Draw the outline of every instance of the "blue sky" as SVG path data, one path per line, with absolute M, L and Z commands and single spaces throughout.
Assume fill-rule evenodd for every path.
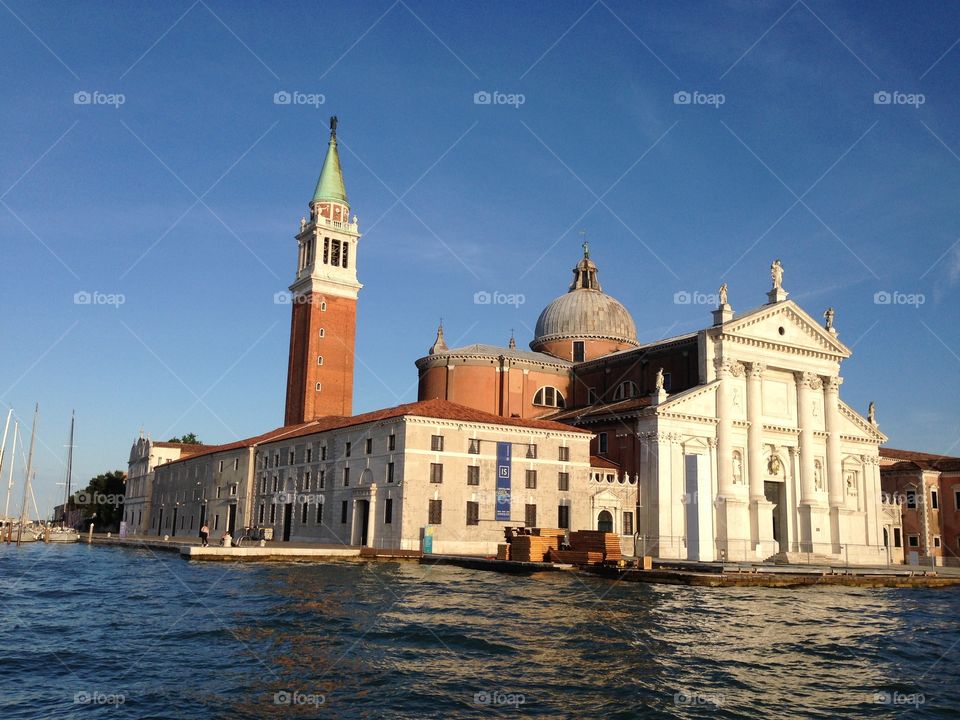
M 855 350 L 843 367 L 842 398 L 863 412 L 871 399 L 892 445 L 958 454 L 960 219 L 956 188 L 960 179 L 960 12 L 953 4 L 782 2 L 617 2 L 485 3 L 397 1 L 270 4 L 213 0 L 142 4 L 2 1 L 0 9 L 0 134 L 0 406 L 28 421 L 34 402 L 41 403 L 37 498 L 43 506 L 59 494 L 70 409 L 78 416 L 76 482 L 121 467 L 140 426 L 159 439 L 191 431 L 210 443 L 258 433 L 282 423 L 290 308 L 272 300 L 294 277 L 295 233 L 320 169 L 330 115 L 337 114 L 346 187 L 362 230 L 356 412 L 416 399 L 415 359 L 426 353 L 442 315 L 449 343 L 529 341 L 539 310 L 566 289 L 585 229 L 604 289 L 628 305 L 644 342 L 708 325 L 710 306 L 675 302 L 678 293 L 712 293 L 726 280 L 735 310 L 763 304 L 773 257 L 783 259 L 786 290 L 815 317 L 833 305 L 841 339 Z M 478 291 L 522 294 L 522 305 L 475 305 Z M 275 104 L 278 91 L 317 96 L 312 104 Z M 486 91 L 514 104 L 475 104 L 475 93 Z M 76 304 L 77 292 L 99 293 L 104 304 Z M 674 101 L 684 91 L 697 99 L 687 105 Z

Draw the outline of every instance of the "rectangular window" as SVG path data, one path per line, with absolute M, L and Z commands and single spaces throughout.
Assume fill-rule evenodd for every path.
M 317 503 L 316 508 L 316 524 L 322 524 L 323 512 L 323 501 Z
M 350 483 L 350 468 L 346 467 L 343 471 L 343 486 L 348 487 Z
M 443 479 L 443 465 L 439 463 L 431 463 L 430 468 L 430 483 L 442 483 Z
M 384 516 L 384 524 L 392 524 L 392 516 L 393 500 L 389 498 L 385 499 Z
M 469 526 L 479 524 L 479 502 L 468 501 L 466 504 L 466 524 Z
M 954 491 L 955 495 L 955 509 L 959 511 L 960 511 L 960 490 L 956 490 Z
M 306 525 L 308 516 L 308 504 L 303 501 L 301 511 L 301 523 Z
M 272 482 L 272 492 L 276 493 L 278 489 L 278 476 L 274 476 Z
M 901 528 L 894 528 L 894 546 L 900 548 L 902 545 Z
M 332 241 L 331 254 L 330 256 L 331 260 L 330 264 L 334 266 L 339 267 L 341 263 L 340 256 L 341 245 L 341 241 L 335 239 Z
M 394 483 L 394 462 L 389 462 L 386 467 L 386 483 Z
M 627 535 L 633 535 L 633 522 L 634 516 L 633 512 L 623 512 L 623 526 L 622 534 Z
M 217 486 L 216 491 L 216 498 L 219 499 L 221 498 L 222 488 L 219 486 Z
M 558 491 L 569 491 L 569 473 L 565 472 L 558 472 Z
M 280 462 L 280 456 L 279 452 L 275 452 L 274 457 L 274 467 L 278 467 Z
M 388 437 L 388 451 L 394 451 L 396 447 L 396 435 L 391 433 Z
M 229 490 L 230 488 L 230 495 L 232 496 L 236 496 L 238 491 L 238 485 L 236 484 L 231 484 Z
M 369 455 L 372 453 L 373 446 L 373 442 L 372 438 L 367 438 L 365 441 L 365 453 Z
M 325 461 L 327 458 L 327 448 L 324 444 L 320 449 L 321 453 L 321 458 L 320 456 L 321 461 Z
M 276 504 L 272 503 L 270 507 L 270 521 L 269 519 L 270 524 L 274 524 L 276 519 Z
M 330 239 L 326 237 L 324 238 L 323 259 L 323 264 L 329 264 L 329 253 Z M 311 242 L 311 251 L 312 251 L 312 241 Z M 313 253 L 311 252 L 311 257 Z
M 352 449 L 352 444 L 349 440 L 345 444 L 345 456 L 350 458 Z
M 258 524 L 262 524 L 264 521 L 264 506 L 262 503 L 259 505 L 258 518 Z
M 558 457 L 559 461 L 564 462 L 569 461 L 569 447 L 563 446 L 558 448 Z
M 223 471 L 223 460 L 220 460 L 218 464 L 218 471 L 221 472 Z
M 598 438 L 598 444 L 599 454 L 604 454 L 608 452 L 608 436 L 606 432 L 600 432 Z
M 307 493 L 310 489 L 311 477 L 311 473 L 312 472 L 308 471 L 304 473 L 303 490 Z
M 526 458 L 531 459 L 537 459 L 537 444 L 528 444 L 527 447 Z
M 342 268 L 348 268 L 349 258 L 349 243 L 344 241 L 342 248 Z
M 428 501 L 428 524 L 441 524 L 442 516 L 442 500 L 434 500 L 432 499 Z
M 325 470 L 320 470 L 318 477 L 318 485 L 319 489 L 325 489 Z
M 563 529 L 569 529 L 569 521 L 570 507 L 567 505 L 558 505 L 558 528 Z
M 916 504 L 916 491 L 911 489 L 906 491 L 906 507 L 910 509 L 915 509 L 917 505 Z
M 537 486 L 537 471 L 529 469 L 525 471 L 525 487 L 528 489 L 535 489 Z
M 583 362 L 585 357 L 584 350 L 584 341 L 573 341 L 573 362 Z
M 431 450 L 435 452 L 442 452 L 444 444 L 444 439 L 442 435 L 431 435 Z
M 216 531 L 219 527 L 219 514 L 215 514 L 215 524 L 214 528 Z
M 936 548 L 940 548 L 941 546 L 941 537 L 938 535 L 934 535 L 933 538 L 933 547 Z
M 234 461 L 234 466 L 233 468 L 235 471 L 238 470 L 239 462 L 239 458 L 235 458 Z
M 537 506 L 534 504 L 525 504 L 525 523 L 526 527 L 536 527 L 537 523 Z
M 919 535 L 908 535 L 908 547 L 919 547 Z
M 467 467 L 467 485 L 473 485 L 478 486 L 480 483 L 480 470 L 479 466 L 472 465 Z
M 290 465 L 294 465 L 295 463 L 295 453 L 294 449 L 289 451 L 288 460 L 288 464 Z
M 468 445 L 468 453 L 473 454 L 480 454 L 480 443 L 479 439 L 471 438 Z
M 344 500 L 341 504 L 341 524 L 347 524 L 348 505 L 348 501 Z
M 306 453 L 305 462 L 307 462 L 308 463 L 312 461 L 312 447 L 307 447 L 306 449 Z
M 939 496 L 937 490 L 931 490 L 931 508 L 935 510 L 939 508 Z

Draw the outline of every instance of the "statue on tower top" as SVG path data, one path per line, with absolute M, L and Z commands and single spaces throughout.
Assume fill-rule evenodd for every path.
M 776 259 L 772 264 L 770 269 L 774 289 L 782 289 L 783 267 L 780 260 Z

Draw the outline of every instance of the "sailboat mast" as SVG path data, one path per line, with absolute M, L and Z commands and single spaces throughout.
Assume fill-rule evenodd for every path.
M 72 410 L 68 449 L 68 453 L 65 486 L 65 491 L 62 522 L 66 520 L 66 515 L 67 507 L 71 493 L 72 469 L 74 440 L 75 412 Z
M 8 412 L 5 424 L 2 443 L 0 443 L 0 477 L 2 477 L 2 472 L 5 453 L 5 449 L 7 440 L 9 427 L 13 411 L 12 407 Z
M 11 495 L 14 484 L 14 469 L 16 462 L 16 448 L 18 437 L 19 422 L 15 420 L 14 428 L 13 441 L 11 451 L 11 459 L 10 463 L 4 513 L 4 519 L 9 518 L 9 508 Z
M 24 491 L 17 537 L 17 548 L 21 545 L 22 534 L 31 477 L 33 471 L 32 466 L 36 432 L 39 410 L 39 405 L 36 403 L 31 433 L 31 437 L 29 449 Z

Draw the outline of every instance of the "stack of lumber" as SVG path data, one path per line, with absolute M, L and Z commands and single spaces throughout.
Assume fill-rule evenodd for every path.
M 565 551 L 559 550 L 551 550 L 549 554 L 552 562 L 582 565 L 601 564 L 603 561 L 603 553 L 599 552 L 581 551 L 569 550 Z
M 622 559 L 619 537 L 615 534 L 598 531 L 576 531 L 570 533 L 570 542 L 571 550 L 577 552 L 600 553 L 604 561 L 618 561 Z
M 567 530 L 555 528 L 531 528 L 532 535 L 543 537 L 565 537 Z
M 499 560 L 510 560 L 510 544 L 498 544 L 497 559 Z
M 553 536 L 521 535 L 513 538 L 509 548 L 509 559 L 514 561 L 535 562 L 541 562 L 545 561 L 550 550 L 559 550 L 559 537 Z

